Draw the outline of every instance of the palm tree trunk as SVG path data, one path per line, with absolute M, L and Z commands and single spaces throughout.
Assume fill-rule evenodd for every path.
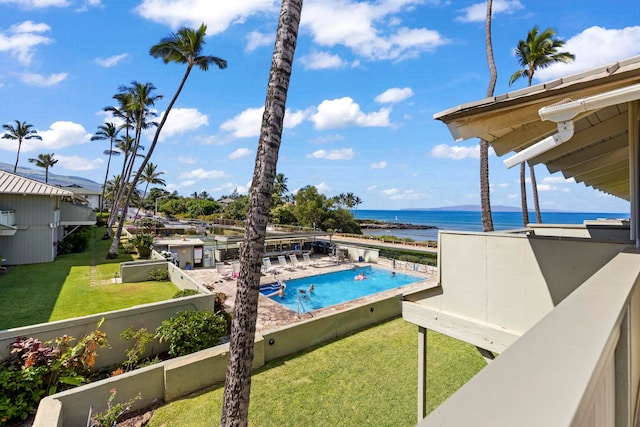
M 143 204 L 144 204 L 144 200 L 146 197 L 147 189 L 148 191 L 149 182 L 147 182 L 144 189 L 143 196 L 136 212 L 135 218 L 137 218 L 141 209 Z
M 489 167 L 488 156 L 489 142 L 485 140 L 480 140 L 480 182 L 481 204 L 481 215 L 484 232 L 493 231 L 494 229 L 492 218 L 490 199 Z M 497 78 L 497 70 L 495 64 L 492 46 L 491 30 L 492 14 L 492 0 L 488 0 L 486 9 L 485 42 L 490 73 L 490 79 L 487 91 L 487 97 L 493 96 L 494 91 Z
M 520 178 L 521 200 L 522 212 L 523 226 L 525 227 L 529 224 L 528 211 L 526 191 L 525 170 L 525 164 L 523 161 L 520 165 Z
M 13 173 L 16 174 L 18 165 L 22 139 L 20 137 L 18 140 L 18 147 L 16 159 L 16 162 L 14 166 L 14 170 Z
M 244 241 L 240 255 L 241 267 L 238 279 L 236 300 L 232 322 L 229 357 L 228 361 L 220 426 L 247 426 L 248 416 L 251 381 L 251 369 L 254 353 L 254 346 L 260 278 L 260 267 L 263 254 L 266 230 L 282 133 L 286 101 L 294 56 L 303 0 L 283 0 L 282 3 L 271 67 L 259 142 L 250 194 Z
M 538 192 L 537 188 L 537 184 L 535 176 L 534 165 L 529 164 L 530 172 L 530 176 L 532 187 L 534 205 L 536 218 L 536 223 L 541 224 L 542 222 L 541 213 L 539 205 Z
M 100 222 L 102 219 L 102 214 L 104 207 L 104 200 L 105 196 L 106 184 L 107 183 L 110 166 L 111 159 L 113 150 L 113 140 L 111 140 L 110 149 L 110 153 L 108 158 L 108 162 L 106 170 L 104 182 L 102 187 L 102 191 L 100 203 L 99 214 Z

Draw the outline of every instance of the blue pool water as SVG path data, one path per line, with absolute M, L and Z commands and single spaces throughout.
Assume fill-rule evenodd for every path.
M 277 295 L 270 297 L 275 301 L 284 305 L 291 310 L 298 312 L 307 312 L 330 306 L 387 290 L 424 280 L 419 277 L 401 273 L 393 274 L 389 271 L 382 269 L 366 266 L 338 272 L 291 280 L 284 280 L 287 286 L 284 299 Z M 278 284 L 261 286 L 261 294 L 266 295 L 271 294 L 278 289 Z M 366 275 L 366 279 L 357 281 L 353 278 L 362 272 Z M 313 292 L 308 292 L 308 288 L 312 283 L 315 288 Z

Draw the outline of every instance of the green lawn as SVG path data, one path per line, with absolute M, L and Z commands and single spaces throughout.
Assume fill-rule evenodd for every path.
M 325 345 L 271 362 L 253 376 L 249 418 L 249 425 L 256 426 L 414 426 L 417 421 L 417 328 L 401 319 L 395 319 Z M 428 361 L 428 403 L 430 412 L 485 366 L 485 362 L 473 346 L 430 331 L 428 337 L 429 354 Z M 169 404 L 157 410 L 148 425 L 157 427 L 219 425 L 223 391 L 221 385 L 205 393 Z
M 105 229 L 93 228 L 94 238 L 86 252 L 59 256 L 53 263 L 14 266 L 0 276 L 0 330 L 109 311 L 146 303 L 169 299 L 179 290 L 171 282 L 147 282 L 123 284 L 112 283 L 112 279 L 119 270 L 119 263 L 132 260 L 131 255 L 123 254 L 116 260 L 105 259 L 110 242 L 100 239 Z

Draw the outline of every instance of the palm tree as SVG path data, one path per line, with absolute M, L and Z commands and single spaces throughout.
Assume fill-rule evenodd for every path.
M 184 75 L 173 97 L 169 103 L 158 125 L 150 147 L 132 182 L 132 186 L 126 198 L 130 199 L 132 192 L 140 178 L 154 150 L 163 127 L 171 110 L 182 90 L 190 73 L 194 66 L 206 72 L 211 64 L 216 64 L 221 70 L 227 67 L 227 61 L 214 56 L 202 55 L 202 50 L 205 43 L 206 25 L 202 24 L 198 30 L 184 27 L 162 40 L 150 48 L 150 54 L 155 58 L 162 58 L 164 63 L 179 63 L 187 65 Z M 122 223 L 119 226 L 109 251 L 108 257 L 116 258 L 118 254 L 119 237 L 122 231 Z M 125 205 L 129 202 L 125 201 Z
M 42 140 L 41 136 L 37 135 L 37 131 L 33 127 L 33 125 L 15 120 L 16 126 L 6 124 L 2 125 L 6 132 L 2 137 L 4 139 L 18 140 L 18 147 L 16 161 L 13 172 L 15 175 L 17 168 L 21 147 L 23 140 L 35 139 Z
M 150 184 L 155 184 L 163 186 L 166 186 L 166 183 L 160 176 L 166 172 L 161 171 L 157 171 L 157 166 L 151 162 L 147 164 L 141 177 L 142 181 L 146 183 L 142 198 L 135 217 L 137 218 L 147 193 L 148 188 Z
M 99 213 L 99 217 L 102 218 L 102 214 L 105 194 L 105 189 L 110 169 L 110 165 L 112 156 L 117 156 L 121 153 L 114 149 L 114 142 L 116 141 L 120 129 L 113 123 L 109 122 L 99 126 L 95 135 L 91 137 L 91 141 L 104 140 L 108 140 L 110 144 L 109 150 L 104 150 L 103 153 L 108 156 L 108 161 L 104 180 L 102 188 L 102 192 Z
M 481 215 L 484 233 L 494 230 L 490 200 L 489 167 L 488 158 L 489 141 L 481 139 L 479 144 L 480 152 L 480 184 L 481 206 Z M 491 31 L 492 17 L 492 0 L 488 0 L 487 4 L 485 24 L 485 43 L 488 62 L 490 73 L 490 79 L 487 91 L 487 97 L 492 97 L 493 95 L 497 78 L 497 70 L 495 64 L 492 45 Z
M 270 72 L 254 171 L 249 198 L 244 241 L 240 251 L 241 266 L 237 283 L 237 292 L 232 322 L 229 353 L 220 426 L 247 426 L 251 380 L 251 369 L 254 353 L 254 343 L 260 280 L 261 259 L 264 253 L 264 245 L 268 218 L 272 197 L 279 151 L 281 140 L 287 95 L 296 45 L 302 6 L 302 0 L 283 0 L 278 25 Z
M 509 81 L 509 85 L 521 78 L 527 77 L 528 83 L 530 87 L 536 70 L 545 68 L 555 63 L 566 63 L 574 60 L 576 56 L 568 52 L 561 52 L 557 51 L 564 46 L 564 41 L 554 38 L 556 33 L 552 28 L 548 28 L 541 32 L 536 25 L 528 33 L 526 40 L 520 40 L 515 52 L 519 65 L 523 68 L 515 72 L 511 77 Z M 537 223 L 542 222 L 539 206 L 537 189 L 537 185 L 535 177 L 534 165 L 529 163 L 531 183 L 532 181 L 534 203 Z M 526 195 L 522 192 L 522 199 L 523 217 L 524 227 L 528 222 L 528 213 L 526 203 Z M 520 166 L 521 170 L 520 172 L 521 180 L 524 179 L 524 170 L 525 166 L 523 161 Z M 526 185 L 522 182 L 520 191 L 526 191 Z
M 30 158 L 28 162 L 34 163 L 38 167 L 45 168 L 45 183 L 48 183 L 48 172 L 49 168 L 54 166 L 59 161 L 53 158 L 54 152 L 50 154 L 39 154 L 37 158 Z

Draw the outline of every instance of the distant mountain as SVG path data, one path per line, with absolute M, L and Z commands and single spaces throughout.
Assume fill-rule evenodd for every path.
M 449 206 L 433 208 L 414 208 L 400 209 L 406 211 L 451 211 L 474 212 L 481 212 L 481 205 L 457 205 L 455 206 Z M 521 212 L 521 208 L 517 207 L 497 205 L 492 205 L 491 208 L 492 212 Z M 560 212 L 557 210 L 545 209 L 541 209 L 541 212 Z M 534 212 L 532 209 L 530 212 Z
M 74 184 L 84 188 L 96 191 L 102 191 L 101 184 L 85 178 L 76 176 L 65 176 L 52 173 L 50 168 L 49 173 L 49 178 L 48 183 L 51 185 L 57 185 L 65 187 Z M 43 182 L 45 181 L 45 170 L 40 168 L 34 169 L 19 166 L 16 171 L 18 175 L 31 179 Z M 0 169 L 12 173 L 14 165 L 0 162 Z

